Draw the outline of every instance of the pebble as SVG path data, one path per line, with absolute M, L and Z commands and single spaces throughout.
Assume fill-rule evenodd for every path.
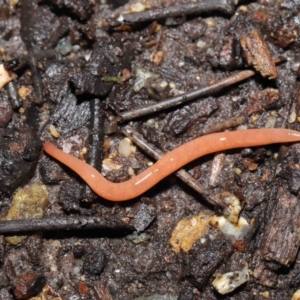
M 106 259 L 105 255 L 103 251 L 99 249 L 95 249 L 93 250 L 85 256 L 84 261 L 83 268 L 83 272 L 92 275 L 100 275 L 102 272 L 106 263 Z
M 222 295 L 227 294 L 233 291 L 240 286 L 249 280 L 249 275 L 248 270 L 249 269 L 245 268 L 240 271 L 230 272 L 217 276 L 215 280 L 211 283 L 217 291 Z
M 136 147 L 132 145 L 132 143 L 130 139 L 129 138 L 125 138 L 121 140 L 119 144 L 118 151 L 120 154 L 126 157 L 128 157 L 136 153 Z
M 135 228 L 138 232 L 141 232 L 145 230 L 152 222 L 156 217 L 156 211 L 155 207 L 142 203 L 138 203 L 134 208 L 135 211 L 134 214 L 133 224 Z

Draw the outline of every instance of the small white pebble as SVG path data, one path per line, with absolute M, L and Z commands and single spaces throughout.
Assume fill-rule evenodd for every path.
M 163 79 L 160 83 L 160 87 L 162 88 L 166 88 L 168 85 L 168 83 L 164 80 Z
M 103 172 L 105 172 L 118 171 L 122 166 L 114 162 L 112 159 L 108 158 L 106 159 L 104 159 L 102 163 Z
M 89 61 L 92 53 L 92 51 L 88 51 L 84 56 L 85 60 L 88 61 Z
M 248 231 L 250 227 L 250 226 L 246 219 L 242 217 L 239 218 L 237 224 L 233 224 L 223 216 L 217 216 L 215 215 L 210 218 L 210 223 L 213 227 L 217 228 L 234 241 L 242 239 Z
M 202 49 L 206 47 L 206 42 L 205 42 L 201 40 L 199 40 L 196 45 L 198 48 Z
M 245 268 L 240 271 L 230 272 L 217 276 L 215 280 L 211 283 L 217 291 L 222 295 L 227 294 L 233 291 L 244 283 L 248 281 L 249 279 L 249 275 L 248 270 L 249 269 Z
M 204 19 L 204 21 L 208 27 L 215 27 L 216 26 L 215 19 L 213 18 L 206 18 L 208 19 Z
M 122 23 L 124 19 L 123 15 L 121 14 L 117 19 L 118 22 Z
M 135 173 L 132 167 L 129 167 L 128 170 L 128 174 L 131 176 L 135 176 Z
M 288 121 L 290 124 L 295 122 L 297 117 L 295 110 L 294 112 L 293 110 L 288 119 Z
M 132 145 L 132 143 L 130 139 L 129 138 L 125 138 L 121 140 L 119 144 L 118 151 L 120 154 L 126 157 L 128 157 L 135 153 L 136 151 L 136 147 Z
M 296 72 L 299 68 L 300 64 L 298 62 L 296 63 L 295 63 L 291 65 L 291 69 Z
M 240 100 L 240 97 L 238 96 L 233 96 L 232 99 L 233 102 L 236 102 Z
M 146 121 L 147 125 L 153 126 L 151 125 L 154 125 L 155 121 L 154 119 L 149 119 L 148 121 L 147 119 L 147 123 Z

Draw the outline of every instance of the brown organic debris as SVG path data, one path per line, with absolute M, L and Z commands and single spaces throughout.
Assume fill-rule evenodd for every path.
M 17 276 L 14 280 L 14 287 L 13 291 L 15 296 L 18 300 L 28 299 L 28 297 L 38 294 L 42 289 L 45 283 L 45 276 L 34 273 L 28 273 L 23 275 Z
M 111 297 L 110 293 L 103 282 L 99 281 L 95 281 L 92 286 L 91 289 L 92 289 L 94 294 L 95 294 L 96 299 L 111 300 L 113 300 L 112 295 Z
M 277 203 L 273 210 L 274 214 L 266 229 L 261 248 L 261 252 L 265 260 L 274 262 L 284 266 L 289 266 L 296 258 L 300 244 L 298 234 L 300 223 L 300 210 L 297 197 L 292 195 L 283 188 L 280 188 L 276 202 Z
M 244 54 L 246 58 L 248 65 L 253 66 L 256 70 L 260 72 L 262 76 L 271 79 L 277 78 L 278 76 L 277 69 L 267 45 L 265 41 L 262 36 L 258 30 L 253 30 L 247 35 L 242 37 L 240 40 L 241 45 L 244 51 Z
M 254 94 L 252 94 L 249 98 L 248 104 L 245 110 L 245 112 L 249 115 L 253 114 L 254 113 L 261 112 L 267 109 L 272 106 L 274 106 L 279 99 L 279 90 L 271 88 L 266 88 L 264 90 Z
M 275 36 L 275 41 L 281 46 L 285 48 L 289 46 L 292 43 L 296 41 L 299 35 L 299 33 L 297 29 L 297 25 L 293 23 L 289 23 L 291 24 L 284 24 L 282 27 Z
M 245 158 L 242 162 L 244 166 L 248 168 L 249 171 L 255 171 L 257 169 L 258 165 L 259 164 L 253 161 L 253 160 L 249 158 Z

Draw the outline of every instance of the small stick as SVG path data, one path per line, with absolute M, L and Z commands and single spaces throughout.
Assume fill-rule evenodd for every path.
M 212 205 L 224 208 L 225 207 L 224 203 L 218 200 L 218 197 L 207 192 L 207 188 L 199 182 L 186 171 L 183 169 L 179 169 L 175 174 L 179 179 L 185 183 L 191 188 L 201 195 L 208 202 Z M 130 139 L 145 152 L 156 160 L 158 160 L 165 154 L 161 150 L 152 145 L 149 145 L 142 135 L 140 134 L 132 128 L 127 126 L 122 129 L 122 133 Z
M 96 300 L 113 300 L 112 297 L 109 292 L 105 286 L 103 282 L 99 281 L 94 281 L 92 285 L 91 284 L 91 289 Z
M 105 120 L 104 111 L 104 102 L 97 98 L 95 98 L 90 100 L 91 119 L 90 120 L 90 131 L 88 147 L 88 153 L 87 162 L 100 172 L 101 172 L 102 163 L 103 157 L 104 130 L 104 118 Z M 88 186 L 89 185 L 85 185 L 82 191 L 81 196 L 84 201 L 88 202 L 92 202 L 93 199 L 97 197 Z
M 48 217 L 37 219 L 8 220 L 4 220 L 0 221 L 0 234 L 23 234 L 28 232 L 39 231 L 46 231 L 69 230 L 76 230 L 99 229 L 122 230 L 127 229 L 133 229 L 133 227 L 126 223 L 119 220 L 111 220 L 105 219 L 101 217 L 79 216 L 80 217 Z
M 21 105 L 20 97 L 19 97 L 17 89 L 15 82 L 11 81 L 6 86 L 7 91 L 9 100 L 13 109 L 15 110 L 19 108 Z
M 32 81 L 34 89 L 35 97 L 35 103 L 38 104 L 42 104 L 43 102 L 43 89 L 41 73 L 38 67 L 38 61 L 35 56 L 32 56 L 29 61 L 29 65 L 32 76 Z
M 219 12 L 223 13 L 227 15 L 232 15 L 235 11 L 235 6 L 232 0 L 214 0 L 210 1 L 203 1 L 195 3 L 189 3 L 173 6 L 162 8 L 158 8 L 144 11 L 140 12 L 130 13 L 124 13 L 117 19 L 123 23 L 132 24 L 142 22 L 152 21 L 165 18 L 186 15 L 193 15 L 197 14 L 215 12 Z
M 234 74 L 215 83 L 211 85 L 203 87 L 194 91 L 190 92 L 164 100 L 149 106 L 142 108 L 135 109 L 130 111 L 120 113 L 120 122 L 124 122 L 143 116 L 148 115 L 173 107 L 186 103 L 190 102 L 201 97 L 206 96 L 210 94 L 218 92 L 226 87 L 227 87 L 244 80 L 254 75 L 256 73 L 250 70 L 247 70 Z
M 205 135 L 217 132 L 225 131 L 225 130 L 233 128 L 247 123 L 247 118 L 243 115 L 239 116 L 236 116 L 220 122 L 213 123 L 205 127 L 201 133 L 201 135 Z

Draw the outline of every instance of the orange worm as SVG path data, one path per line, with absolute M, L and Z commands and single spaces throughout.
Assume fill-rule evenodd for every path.
M 230 149 L 259 146 L 277 143 L 281 143 L 296 142 L 300 141 L 300 132 L 286 129 L 251 129 L 232 132 L 215 133 L 197 138 L 178 147 L 162 156 L 156 163 L 143 172 L 127 181 L 120 183 L 114 183 L 107 180 L 95 169 L 91 166 L 69 154 L 62 151 L 57 148 L 50 142 L 45 142 L 43 147 L 45 152 L 67 166 L 79 175 L 90 187 L 95 193 L 104 198 L 111 201 L 125 201 L 136 197 L 148 190 L 164 178 L 195 159 L 208 154 Z

